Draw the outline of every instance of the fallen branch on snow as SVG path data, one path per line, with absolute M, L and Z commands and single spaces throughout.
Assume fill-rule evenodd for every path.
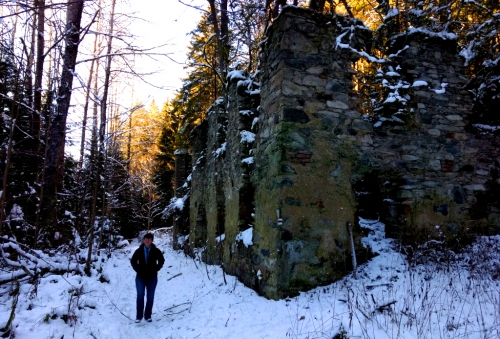
M 167 279 L 167 281 L 173 280 L 172 279 L 177 277 L 183 274 L 181 273 L 179 273 Z

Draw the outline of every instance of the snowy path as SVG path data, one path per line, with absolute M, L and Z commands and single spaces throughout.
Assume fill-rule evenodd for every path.
M 383 238 L 383 224 L 366 225 L 374 232 L 364 240 L 382 253 L 369 263 L 360 267 L 357 281 L 349 277 L 334 284 L 316 289 L 287 300 L 273 301 L 260 297 L 253 291 L 245 287 L 233 277 L 227 276 L 225 285 L 220 267 L 205 265 L 171 249 L 169 236 L 155 238 L 155 244 L 164 252 L 166 263 L 160 273 L 153 311 L 153 322 L 135 324 L 135 274 L 129 264 L 129 258 L 139 244 L 135 243 L 113 253 L 111 258 L 102 263 L 103 271 L 110 280 L 108 284 L 99 282 L 97 274 L 90 278 L 78 276 L 49 276 L 42 279 L 35 297 L 29 284 L 22 285 L 13 330 L 16 339 L 39 338 L 87 338 L 108 339 L 135 338 L 176 339 L 193 338 L 216 339 L 223 338 L 246 339 L 333 338 L 341 326 L 348 332 L 348 338 L 416 338 L 420 339 L 449 338 L 499 338 L 498 313 L 500 286 L 489 281 L 469 279 L 466 272 L 458 268 L 450 272 L 434 271 L 424 266 L 410 269 L 400 254 L 389 249 L 388 240 Z M 13 301 L 2 292 L 0 311 L 0 322 L 6 324 Z M 60 317 L 69 313 L 72 327 L 65 323 Z M 83 289 L 80 297 L 72 296 L 77 289 Z

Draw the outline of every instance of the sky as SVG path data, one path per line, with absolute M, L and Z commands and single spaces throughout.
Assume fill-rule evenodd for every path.
M 207 8 L 207 0 L 179 0 L 126 0 L 122 2 L 118 1 L 117 13 L 132 13 L 136 20 L 129 20 L 129 32 L 136 36 L 135 45 L 144 48 L 148 48 L 165 45 L 153 52 L 168 54 L 168 58 L 164 56 L 139 57 L 135 59 L 135 71 L 139 73 L 155 73 L 144 77 L 144 81 L 136 78 L 133 82 L 125 81 L 119 85 L 119 95 L 118 104 L 125 119 L 128 115 L 129 109 L 139 102 L 144 104 L 147 109 L 153 100 L 160 108 L 167 100 L 172 99 L 175 93 L 181 86 L 181 79 L 186 76 L 184 65 L 190 39 L 189 33 L 195 28 L 201 16 L 201 11 L 190 6 Z M 85 99 L 81 93 L 75 91 L 72 98 L 73 107 L 69 115 L 67 143 L 65 152 L 79 160 L 81 133 L 82 109 Z M 82 79 L 87 79 L 87 71 L 85 67 L 77 69 Z M 89 37 L 85 41 L 90 47 L 94 37 Z M 74 85 L 79 87 L 79 83 L 75 78 Z M 91 131 L 87 130 L 87 141 Z
M 186 60 L 187 48 L 190 38 L 187 34 L 194 29 L 201 16 L 201 12 L 189 6 L 199 6 L 205 9 L 208 4 L 206 0 L 182 0 L 184 4 L 176 0 L 130 0 L 131 9 L 138 12 L 134 16 L 144 19 L 131 22 L 130 31 L 137 36 L 137 43 L 143 46 L 158 46 L 168 44 L 160 50 L 163 54 L 167 52 L 172 60 L 164 57 L 155 57 L 156 60 L 146 57 L 136 61 L 139 68 L 146 71 L 156 71 L 157 74 L 146 77 L 147 82 L 166 89 L 159 89 L 138 80 L 134 86 L 134 98 L 147 103 L 153 96 L 157 104 L 162 104 L 167 98 L 172 99 L 175 90 L 179 89 L 181 85 L 181 78 L 185 77 L 185 72 L 182 65 Z
M 20 279 L 20 288 L 11 335 L 17 339 L 73 338 L 78 339 L 122 339 L 126 338 L 159 339 L 331 339 L 341 331 L 345 331 L 347 339 L 387 339 L 496 339 L 500 337 L 500 285 L 492 277 L 491 267 L 500 267 L 500 236 L 482 237 L 475 246 L 456 260 L 435 264 L 428 260 L 409 265 L 404 255 L 398 252 L 395 240 L 385 238 L 384 223 L 360 219 L 360 225 L 370 233 L 361 241 L 366 245 L 370 245 L 378 255 L 358 268 L 356 278 L 351 274 L 337 282 L 302 293 L 298 296 L 275 301 L 259 296 L 232 276 L 223 276 L 220 266 L 207 266 L 197 258 L 192 258 L 172 249 L 172 227 L 156 230 L 154 243 L 165 255 L 165 265 L 160 272 L 151 322 L 135 323 L 135 274 L 130 265 L 130 259 L 140 241 L 123 241 L 123 247 L 112 252 L 109 257 L 103 251 L 100 256 L 94 256 L 95 264 L 91 277 L 75 274 L 45 274 L 40 280 L 36 290 L 24 279 Z M 14 298 L 8 294 L 14 289 L 13 284 L 1 284 L 0 289 L 0 324 L 4 326 L 9 318 Z M 40 264 L 63 268 L 78 265 L 72 256 L 56 254 L 50 257 L 43 255 Z M 12 273 L 2 272 L 0 279 L 8 278 Z M 83 259 L 87 253 L 82 249 L 78 256 Z M 473 268 L 467 264 L 468 260 L 474 264 Z M 487 246 L 491 252 L 483 251 Z

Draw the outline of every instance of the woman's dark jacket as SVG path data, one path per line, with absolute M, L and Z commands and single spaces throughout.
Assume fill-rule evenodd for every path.
M 143 279 L 149 279 L 157 277 L 157 273 L 163 266 L 165 261 L 162 252 L 153 244 L 151 244 L 148 261 L 146 265 L 144 251 L 144 244 L 142 244 L 134 253 L 131 259 L 131 264 L 134 270 L 137 272 L 137 276 Z

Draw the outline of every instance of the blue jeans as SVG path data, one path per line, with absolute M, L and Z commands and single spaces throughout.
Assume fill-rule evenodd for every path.
M 150 279 L 143 279 L 137 276 L 136 277 L 137 300 L 136 304 L 137 308 L 136 315 L 136 319 L 142 319 L 144 314 L 144 319 L 149 319 L 151 318 L 154 299 L 154 295 L 156 287 L 158 281 L 157 277 Z M 144 303 L 145 289 L 146 291 L 146 306 L 144 310 Z

